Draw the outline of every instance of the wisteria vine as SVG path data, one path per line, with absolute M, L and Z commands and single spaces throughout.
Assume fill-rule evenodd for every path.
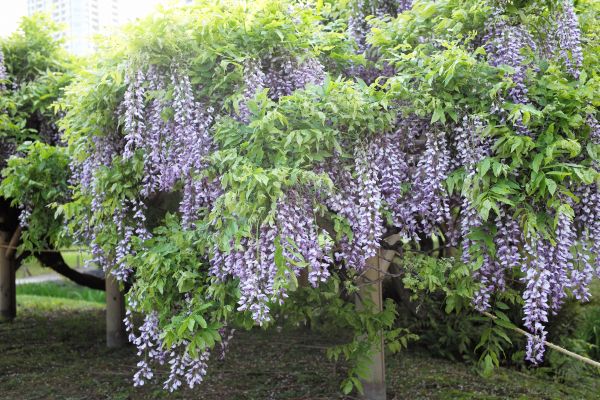
M 570 292 L 581 301 L 589 298 L 588 284 L 600 271 L 600 198 L 597 185 L 586 178 L 567 183 L 574 196 L 551 192 L 561 206 L 548 210 L 532 200 L 527 211 L 540 216 L 548 230 L 532 230 L 514 203 L 484 206 L 482 177 L 490 170 L 499 178 L 511 162 L 509 155 L 492 167 L 482 167 L 500 152 L 503 139 L 516 136 L 523 143 L 535 143 L 543 132 L 524 115 L 511 110 L 534 108 L 537 94 L 531 87 L 532 76 L 540 72 L 535 57 L 542 57 L 567 71 L 560 77 L 572 83 L 582 76 L 583 60 L 582 34 L 572 2 L 566 0 L 553 9 L 552 26 L 544 35 L 533 35 L 527 25 L 512 18 L 501 3 L 491 5 L 486 25 L 468 39 L 474 62 L 483 63 L 499 89 L 487 110 L 472 112 L 473 103 L 461 102 L 447 120 L 416 109 L 410 98 L 396 98 L 383 81 L 368 88 L 362 83 L 338 80 L 356 90 L 370 90 L 385 101 L 368 100 L 359 105 L 375 110 L 373 120 L 384 114 L 390 122 L 376 131 L 372 120 L 360 126 L 339 123 L 338 110 L 346 106 L 339 95 L 311 117 L 323 119 L 322 131 L 305 127 L 303 113 L 331 93 L 327 66 L 336 62 L 316 52 L 286 47 L 278 42 L 257 45 L 256 51 L 225 61 L 216 56 L 209 68 L 203 68 L 204 56 L 157 62 L 152 57 L 128 60 L 122 67 L 125 81 L 115 93 L 118 103 L 111 118 L 119 122 L 97 135 L 84 136 L 86 156 L 73 164 L 74 180 L 89 199 L 92 215 L 101 216 L 90 226 L 80 225 L 82 240 L 89 240 L 96 261 L 126 283 L 136 280 L 135 254 L 146 250 L 144 242 L 162 233 L 148 222 L 154 205 L 165 193 L 177 193 L 174 209 L 183 232 L 199 232 L 208 244 L 195 260 L 211 285 L 236 282 L 236 310 L 258 325 L 269 325 L 273 317 L 271 308 L 289 297 L 290 283 L 305 274 L 310 287 L 319 287 L 340 271 L 364 272 L 369 260 L 376 256 L 387 233 L 399 234 L 405 243 L 436 237 L 462 252 L 461 261 L 474 267 L 473 277 L 481 284 L 472 301 L 480 312 L 493 306 L 495 292 L 506 289 L 510 276 L 519 276 L 524 287 L 524 324 L 530 333 L 526 358 L 534 363 L 542 362 L 548 318 L 559 310 Z M 158 310 L 143 310 L 131 299 L 125 324 L 141 358 L 134 380 L 140 386 L 154 378 L 153 364 L 168 364 L 170 371 L 163 387 L 173 391 L 185 382 L 190 388 L 200 383 L 206 371 L 210 345 L 195 353 L 188 351 L 190 343 L 187 339 L 169 347 L 163 338 L 165 321 Z M 403 78 L 403 61 L 381 58 L 368 32 L 367 15 L 381 16 L 385 24 L 401 13 L 412 13 L 409 2 L 383 2 L 375 7 L 360 1 L 346 28 L 356 41 L 358 53 L 365 54 L 374 68 L 351 66 L 344 73 L 370 83 L 381 75 L 392 81 L 395 74 Z M 249 189 L 245 198 L 229 196 L 228 188 L 256 174 L 257 185 L 270 179 L 264 172 L 282 171 L 281 163 L 329 183 L 320 187 L 284 177 L 267 193 Z M 283 134 L 297 135 L 300 148 L 303 134 L 317 137 L 310 163 L 277 146 Z M 590 105 L 586 121 L 573 129 L 593 145 L 600 145 L 600 131 L 595 109 Z M 115 199 L 106 194 L 107 169 L 119 172 L 131 185 Z M 193 299 L 181 288 L 169 310 L 178 315 L 191 316 Z M 240 161 L 264 125 L 270 136 L 261 150 L 252 153 L 253 165 Z M 296 109 L 283 108 L 286 99 L 306 90 L 314 96 Z M 239 174 L 227 174 L 214 165 L 215 155 L 237 159 L 228 165 Z M 228 124 L 237 128 L 231 137 L 215 139 L 216 127 Z M 213 212 L 226 208 L 236 222 L 226 226 Z M 258 205 L 251 216 L 237 211 L 237 201 Z M 144 311 L 144 323 L 135 329 L 132 311 Z M 336 130 L 335 144 L 323 144 L 326 130 Z M 598 173 L 598 165 L 580 157 L 581 165 Z M 301 25 L 301 19 L 282 13 L 277 16 Z M 516 176 L 530 173 L 521 165 L 509 173 Z M 443 51 L 442 41 L 432 40 L 431 49 Z M 223 342 L 230 337 L 230 331 L 220 327 Z M 425 45 L 428 39 L 420 34 L 415 46 Z M 227 235 L 233 239 L 224 244 L 217 238 Z M 218 71 L 211 75 L 195 74 L 203 70 Z M 476 239 L 478 235 L 493 238 L 487 242 Z M 453 191 L 448 183 L 460 178 Z M 290 120 L 299 124 L 285 131 Z M 213 94 L 227 92 L 216 100 Z

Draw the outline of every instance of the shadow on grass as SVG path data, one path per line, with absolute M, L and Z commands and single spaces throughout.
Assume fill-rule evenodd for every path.
M 101 303 L 70 299 L 53 298 L 34 295 L 19 295 L 19 317 L 13 323 L 0 325 L 0 399 L 157 399 L 161 398 L 217 400 L 258 399 L 344 399 L 337 390 L 346 368 L 326 360 L 324 349 L 332 340 L 305 330 L 285 331 L 281 333 L 270 331 L 241 332 L 233 338 L 226 360 L 212 360 L 205 382 L 194 390 L 183 390 L 169 395 L 157 384 L 136 388 L 132 387 L 131 379 L 137 360 L 134 349 L 130 347 L 109 351 L 104 344 L 104 312 Z M 388 399 L 596 399 L 599 387 L 570 387 L 509 370 L 501 370 L 490 379 L 483 379 L 465 365 L 432 358 L 425 353 L 408 351 L 388 358 Z M 159 378 L 165 379 L 167 370 L 156 371 Z

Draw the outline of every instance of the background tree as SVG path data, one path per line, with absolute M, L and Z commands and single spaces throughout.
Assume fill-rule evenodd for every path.
M 0 111 L 0 168 L 7 167 L 3 170 L 0 203 L 0 218 L 3 229 L 11 237 L 21 232 L 20 240 L 11 245 L 20 244 L 19 252 L 10 251 L 14 258 L 14 269 L 18 268 L 25 257 L 34 256 L 43 264 L 83 285 L 103 290 L 103 280 L 77 272 L 68 267 L 59 252 L 42 250 L 71 243 L 61 235 L 63 223 L 61 217 L 56 217 L 51 204 L 67 202 L 69 198 L 68 180 L 69 176 L 68 157 L 61 143 L 59 129 L 56 123 L 59 117 L 53 105 L 62 94 L 65 86 L 74 78 L 75 61 L 61 48 L 61 41 L 54 38 L 59 28 L 43 15 L 23 18 L 17 31 L 7 38 L 0 41 Z M 21 157 L 9 159 L 12 154 Z M 19 225 L 25 229 L 17 231 Z

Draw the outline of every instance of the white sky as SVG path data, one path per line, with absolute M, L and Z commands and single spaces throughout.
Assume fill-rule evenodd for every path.
M 21 17 L 27 14 L 27 0 L 0 0 L 0 36 L 6 36 L 15 30 Z M 149 12 L 159 3 L 166 3 L 166 0 L 120 0 L 120 11 L 123 15 L 122 20 L 124 21 L 129 20 L 146 15 Z

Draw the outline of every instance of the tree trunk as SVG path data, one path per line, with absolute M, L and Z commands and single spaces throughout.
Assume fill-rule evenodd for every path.
M 5 247 L 0 247 L 0 322 L 9 321 L 13 320 L 16 316 L 16 298 L 15 275 L 15 271 L 14 264 L 7 255 L 7 248 Z M 8 232 L 0 231 L 0 245 L 4 246 L 8 246 L 11 236 Z
M 127 343 L 127 337 L 124 324 L 125 312 L 125 302 L 123 293 L 120 289 L 119 284 L 115 277 L 109 272 L 108 272 L 105 279 L 106 285 L 106 337 L 107 347 L 112 348 L 117 348 L 125 346 Z
M 368 260 L 367 263 L 368 270 L 363 273 L 361 290 L 357 299 L 357 308 L 364 307 L 360 299 L 369 297 L 376 307 L 375 311 L 382 311 L 383 307 L 382 284 L 383 277 L 389 266 L 391 260 L 394 254 L 394 250 L 379 250 L 378 255 Z M 362 381 L 364 391 L 362 398 L 366 400 L 386 400 L 385 364 L 383 334 L 380 334 L 379 342 L 373 350 L 370 368 L 370 374 L 368 378 Z

